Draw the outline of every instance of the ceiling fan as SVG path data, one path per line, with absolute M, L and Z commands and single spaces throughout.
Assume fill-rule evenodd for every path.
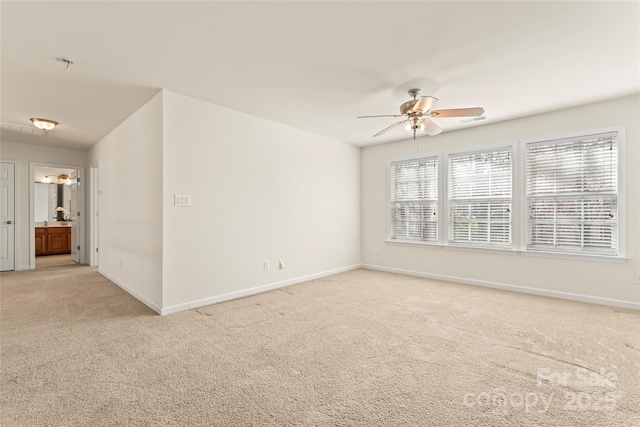
M 431 110 L 439 99 L 431 96 L 420 96 L 421 89 L 412 89 L 407 92 L 414 98 L 404 103 L 400 107 L 401 115 L 387 115 L 359 116 L 358 118 L 400 117 L 405 119 L 391 125 L 372 136 L 375 137 L 379 136 L 407 122 L 406 130 L 413 131 L 413 139 L 416 140 L 416 134 L 418 130 L 423 130 L 430 136 L 434 136 L 444 131 L 429 118 L 473 117 L 480 116 L 484 113 L 484 109 L 480 107 L 455 109 Z

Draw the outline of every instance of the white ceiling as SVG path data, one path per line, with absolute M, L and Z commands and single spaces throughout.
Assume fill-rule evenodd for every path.
M 85 149 L 94 144 L 163 88 L 359 146 L 406 138 L 408 134 L 401 128 L 375 139 L 370 136 L 392 123 L 394 119 L 356 119 L 357 115 L 396 114 L 401 103 L 409 99 L 406 91 L 414 87 L 441 99 L 436 108 L 485 107 L 486 121 L 463 125 L 459 119 L 437 119 L 444 131 L 474 126 L 640 92 L 640 2 L 338 2 L 55 2 L 1 2 L 1 122 L 30 127 L 30 117 L 42 117 L 60 121 L 60 126 L 44 136 L 1 127 L 3 140 Z M 76 62 L 68 72 L 56 57 L 65 56 Z

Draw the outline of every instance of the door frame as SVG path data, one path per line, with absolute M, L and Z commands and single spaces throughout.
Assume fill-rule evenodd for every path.
M 89 224 L 90 242 L 89 246 L 90 252 L 90 266 L 99 266 L 99 254 L 98 250 L 99 246 L 99 218 L 98 220 L 99 210 L 99 163 L 90 166 L 90 188 L 89 195 L 90 209 L 89 207 L 90 215 Z
M 18 224 L 20 216 L 20 201 L 19 182 L 20 162 L 18 161 L 4 159 L 0 159 L 0 163 L 9 163 L 14 165 L 14 178 L 13 182 L 14 190 L 14 267 L 13 271 L 24 270 L 28 267 L 19 265 L 20 257 L 19 247 L 20 237 L 20 224 Z
M 50 163 L 29 162 L 29 227 L 30 269 L 35 269 L 36 265 L 35 258 L 35 221 L 34 216 L 35 202 L 34 198 L 35 188 L 35 167 L 39 166 L 70 169 L 74 169 L 78 170 L 78 177 L 83 188 L 78 192 L 78 205 L 80 213 L 78 228 L 78 240 L 81 247 L 80 256 L 80 264 L 85 264 L 86 255 L 85 238 L 85 213 L 86 209 L 85 202 L 85 191 L 86 185 L 84 175 L 85 166 Z

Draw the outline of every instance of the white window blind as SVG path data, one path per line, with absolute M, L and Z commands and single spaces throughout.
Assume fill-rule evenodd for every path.
M 527 249 L 573 253 L 585 253 L 617 255 L 617 232 L 618 160 L 617 132 L 526 144 L 526 192 L 528 212 L 527 237 Z
M 506 247 L 511 246 L 512 174 L 512 147 L 503 147 L 492 151 L 457 153 L 449 155 L 448 162 L 449 241 L 451 243 Z
M 438 157 L 432 157 L 424 158 L 400 161 L 390 163 L 389 175 L 390 183 L 390 239 L 426 241 L 438 241 Z

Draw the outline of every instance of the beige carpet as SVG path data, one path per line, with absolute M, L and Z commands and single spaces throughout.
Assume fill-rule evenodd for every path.
M 1 274 L 1 420 L 3 426 L 97 426 L 101 425 L 248 426 L 273 425 L 290 426 L 640 426 L 640 314 L 635 311 L 578 303 L 364 270 L 356 270 L 251 297 L 163 317 L 157 315 L 87 266 L 64 266 L 32 271 Z
M 36 269 L 51 267 L 56 266 L 71 265 L 75 264 L 72 258 L 71 254 L 63 254 L 61 255 L 39 256 L 35 258 L 36 264 Z

